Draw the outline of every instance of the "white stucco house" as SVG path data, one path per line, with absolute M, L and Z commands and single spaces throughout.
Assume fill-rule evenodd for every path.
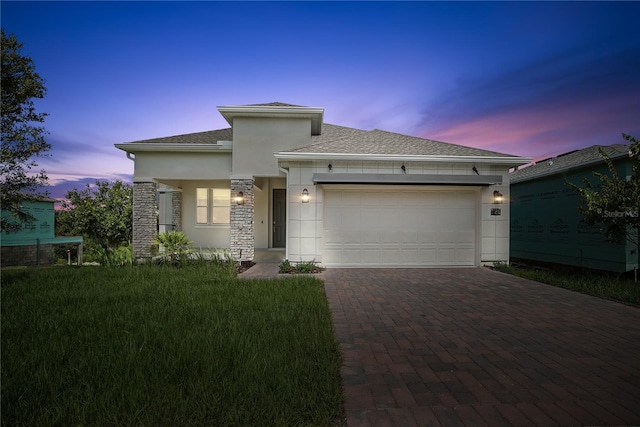
M 367 131 L 324 123 L 324 108 L 277 103 L 217 107 L 230 126 L 224 129 L 117 144 L 134 162 L 134 197 L 133 244 L 135 257 L 149 256 L 152 242 L 159 229 L 182 229 L 200 248 L 229 248 L 235 260 L 252 260 L 256 249 L 282 249 L 282 257 L 294 262 L 314 260 L 327 267 L 398 267 L 475 266 L 509 260 L 509 168 L 529 163 L 531 159 L 378 130 Z M 158 222 L 157 189 L 161 192 Z

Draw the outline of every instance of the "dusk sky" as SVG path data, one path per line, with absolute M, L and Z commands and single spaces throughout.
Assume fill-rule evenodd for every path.
M 22 53 L 32 58 L 48 89 L 46 99 L 37 102 L 38 111 L 50 113 L 45 123 L 51 148 L 50 157 L 38 159 L 39 166 L 48 172 L 53 197 L 62 197 L 67 190 L 100 179 L 131 179 L 134 163 L 112 144 L 229 127 L 215 107 L 277 101 L 325 108 L 325 122 L 368 130 L 379 129 L 540 159 L 588 146 L 623 143 L 621 132 L 640 137 L 640 2 L 128 2 L 1 2 L 1 26 L 24 44 Z

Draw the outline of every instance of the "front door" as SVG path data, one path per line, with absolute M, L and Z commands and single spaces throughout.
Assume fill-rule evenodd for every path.
M 282 248 L 286 247 L 286 189 L 273 189 L 273 233 L 272 246 L 275 248 Z

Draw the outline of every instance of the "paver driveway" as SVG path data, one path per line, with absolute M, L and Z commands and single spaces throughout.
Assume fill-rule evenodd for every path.
M 587 296 L 481 268 L 463 269 L 329 269 L 321 274 L 334 318 L 334 325 L 343 355 L 342 373 L 345 391 L 345 408 L 349 426 L 370 425 L 419 426 L 640 425 L 640 309 Z

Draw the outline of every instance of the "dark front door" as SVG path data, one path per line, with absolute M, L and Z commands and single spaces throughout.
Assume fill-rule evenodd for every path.
M 282 248 L 286 247 L 286 189 L 273 189 L 273 248 Z

